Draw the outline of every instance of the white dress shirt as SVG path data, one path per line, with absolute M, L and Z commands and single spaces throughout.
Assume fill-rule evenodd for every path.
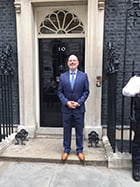
M 122 94 L 125 96 L 132 97 L 136 97 L 134 96 L 138 93 L 140 93 L 140 76 L 134 76 L 131 78 L 130 79 L 126 85 L 122 90 Z
M 72 73 L 74 73 L 74 81 L 76 79 L 77 71 L 76 69 L 74 72 L 70 71 L 70 83 L 72 78 Z

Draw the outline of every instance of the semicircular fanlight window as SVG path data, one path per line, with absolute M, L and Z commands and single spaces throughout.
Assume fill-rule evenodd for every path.
M 47 15 L 44 20 L 40 25 L 40 29 L 39 34 L 69 34 L 80 33 L 84 33 L 84 28 L 83 24 L 78 18 L 76 15 L 69 12 L 65 10 L 57 10 L 51 14 Z

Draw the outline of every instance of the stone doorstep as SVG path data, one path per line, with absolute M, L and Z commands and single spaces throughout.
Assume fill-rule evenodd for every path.
M 11 145 L 14 140 L 15 136 L 16 133 L 14 133 L 12 134 L 4 139 L 3 139 L 1 143 L 0 141 L 0 155 Z
M 61 161 L 61 159 L 52 159 L 42 158 L 38 158 L 22 157 L 12 157 L 12 156 L 10 157 L 0 156 L 0 161 L 8 161 L 23 162 L 40 162 L 59 164 L 69 164 L 78 165 L 89 166 L 108 167 L 107 164 L 107 162 L 103 161 L 91 161 L 85 160 L 86 161 L 73 160 L 69 160 L 68 158 L 68 160 L 64 162 L 65 161 Z
M 107 136 L 103 136 L 102 138 L 104 149 L 105 147 L 105 150 L 108 162 L 108 168 L 130 168 L 132 167 L 131 162 L 131 158 L 132 160 L 131 154 L 127 152 L 121 153 L 122 152 L 117 152 L 113 153 L 113 151 Z
M 14 145 L 14 139 L 11 144 L 1 151 L 0 158 L 0 160 L 13 161 L 39 162 L 58 163 L 76 164 L 100 166 L 106 166 L 107 168 L 107 161 L 104 156 L 104 151 L 103 146 L 100 141 L 100 147 L 98 148 L 88 148 L 87 144 L 87 140 L 85 143 L 85 151 L 86 159 L 84 162 L 80 162 L 75 152 L 74 147 L 74 140 L 72 140 L 72 149 L 68 159 L 66 162 L 61 161 L 62 147 L 62 138 L 55 138 L 55 139 L 51 137 L 52 138 L 41 138 L 29 139 L 29 143 L 26 143 L 26 145 Z
M 105 156 L 104 154 L 105 159 L 100 159 L 94 160 L 90 159 L 83 161 L 85 162 L 80 162 L 79 160 L 72 157 L 68 160 L 67 159 L 66 163 L 71 164 L 78 164 L 89 165 L 102 166 L 106 166 L 109 168 L 131 168 L 131 154 L 129 153 L 121 153 L 119 152 L 113 153 L 112 148 L 107 137 L 108 136 L 103 136 L 102 139 L 103 147 L 105 151 Z M 14 133 L 0 143 L 0 160 L 8 160 L 19 161 L 38 162 L 46 162 L 59 163 L 63 163 L 59 157 L 59 159 L 53 158 L 54 159 L 40 157 L 36 157 L 20 156 L 21 157 L 15 156 L 11 156 L 13 155 L 7 156 L 3 156 L 3 154 L 14 141 L 15 133 Z

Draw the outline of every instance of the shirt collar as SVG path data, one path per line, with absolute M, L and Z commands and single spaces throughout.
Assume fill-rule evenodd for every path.
M 77 74 L 77 70 L 78 72 L 77 68 L 75 71 L 70 71 L 72 70 L 69 71 L 71 75 L 71 73 Z

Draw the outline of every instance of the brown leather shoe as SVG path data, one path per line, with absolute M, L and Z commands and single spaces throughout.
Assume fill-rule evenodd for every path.
M 62 153 L 61 159 L 64 161 L 66 161 L 68 157 L 68 153 Z
M 78 157 L 80 161 L 84 161 L 85 159 L 85 155 L 82 153 L 78 153 Z

